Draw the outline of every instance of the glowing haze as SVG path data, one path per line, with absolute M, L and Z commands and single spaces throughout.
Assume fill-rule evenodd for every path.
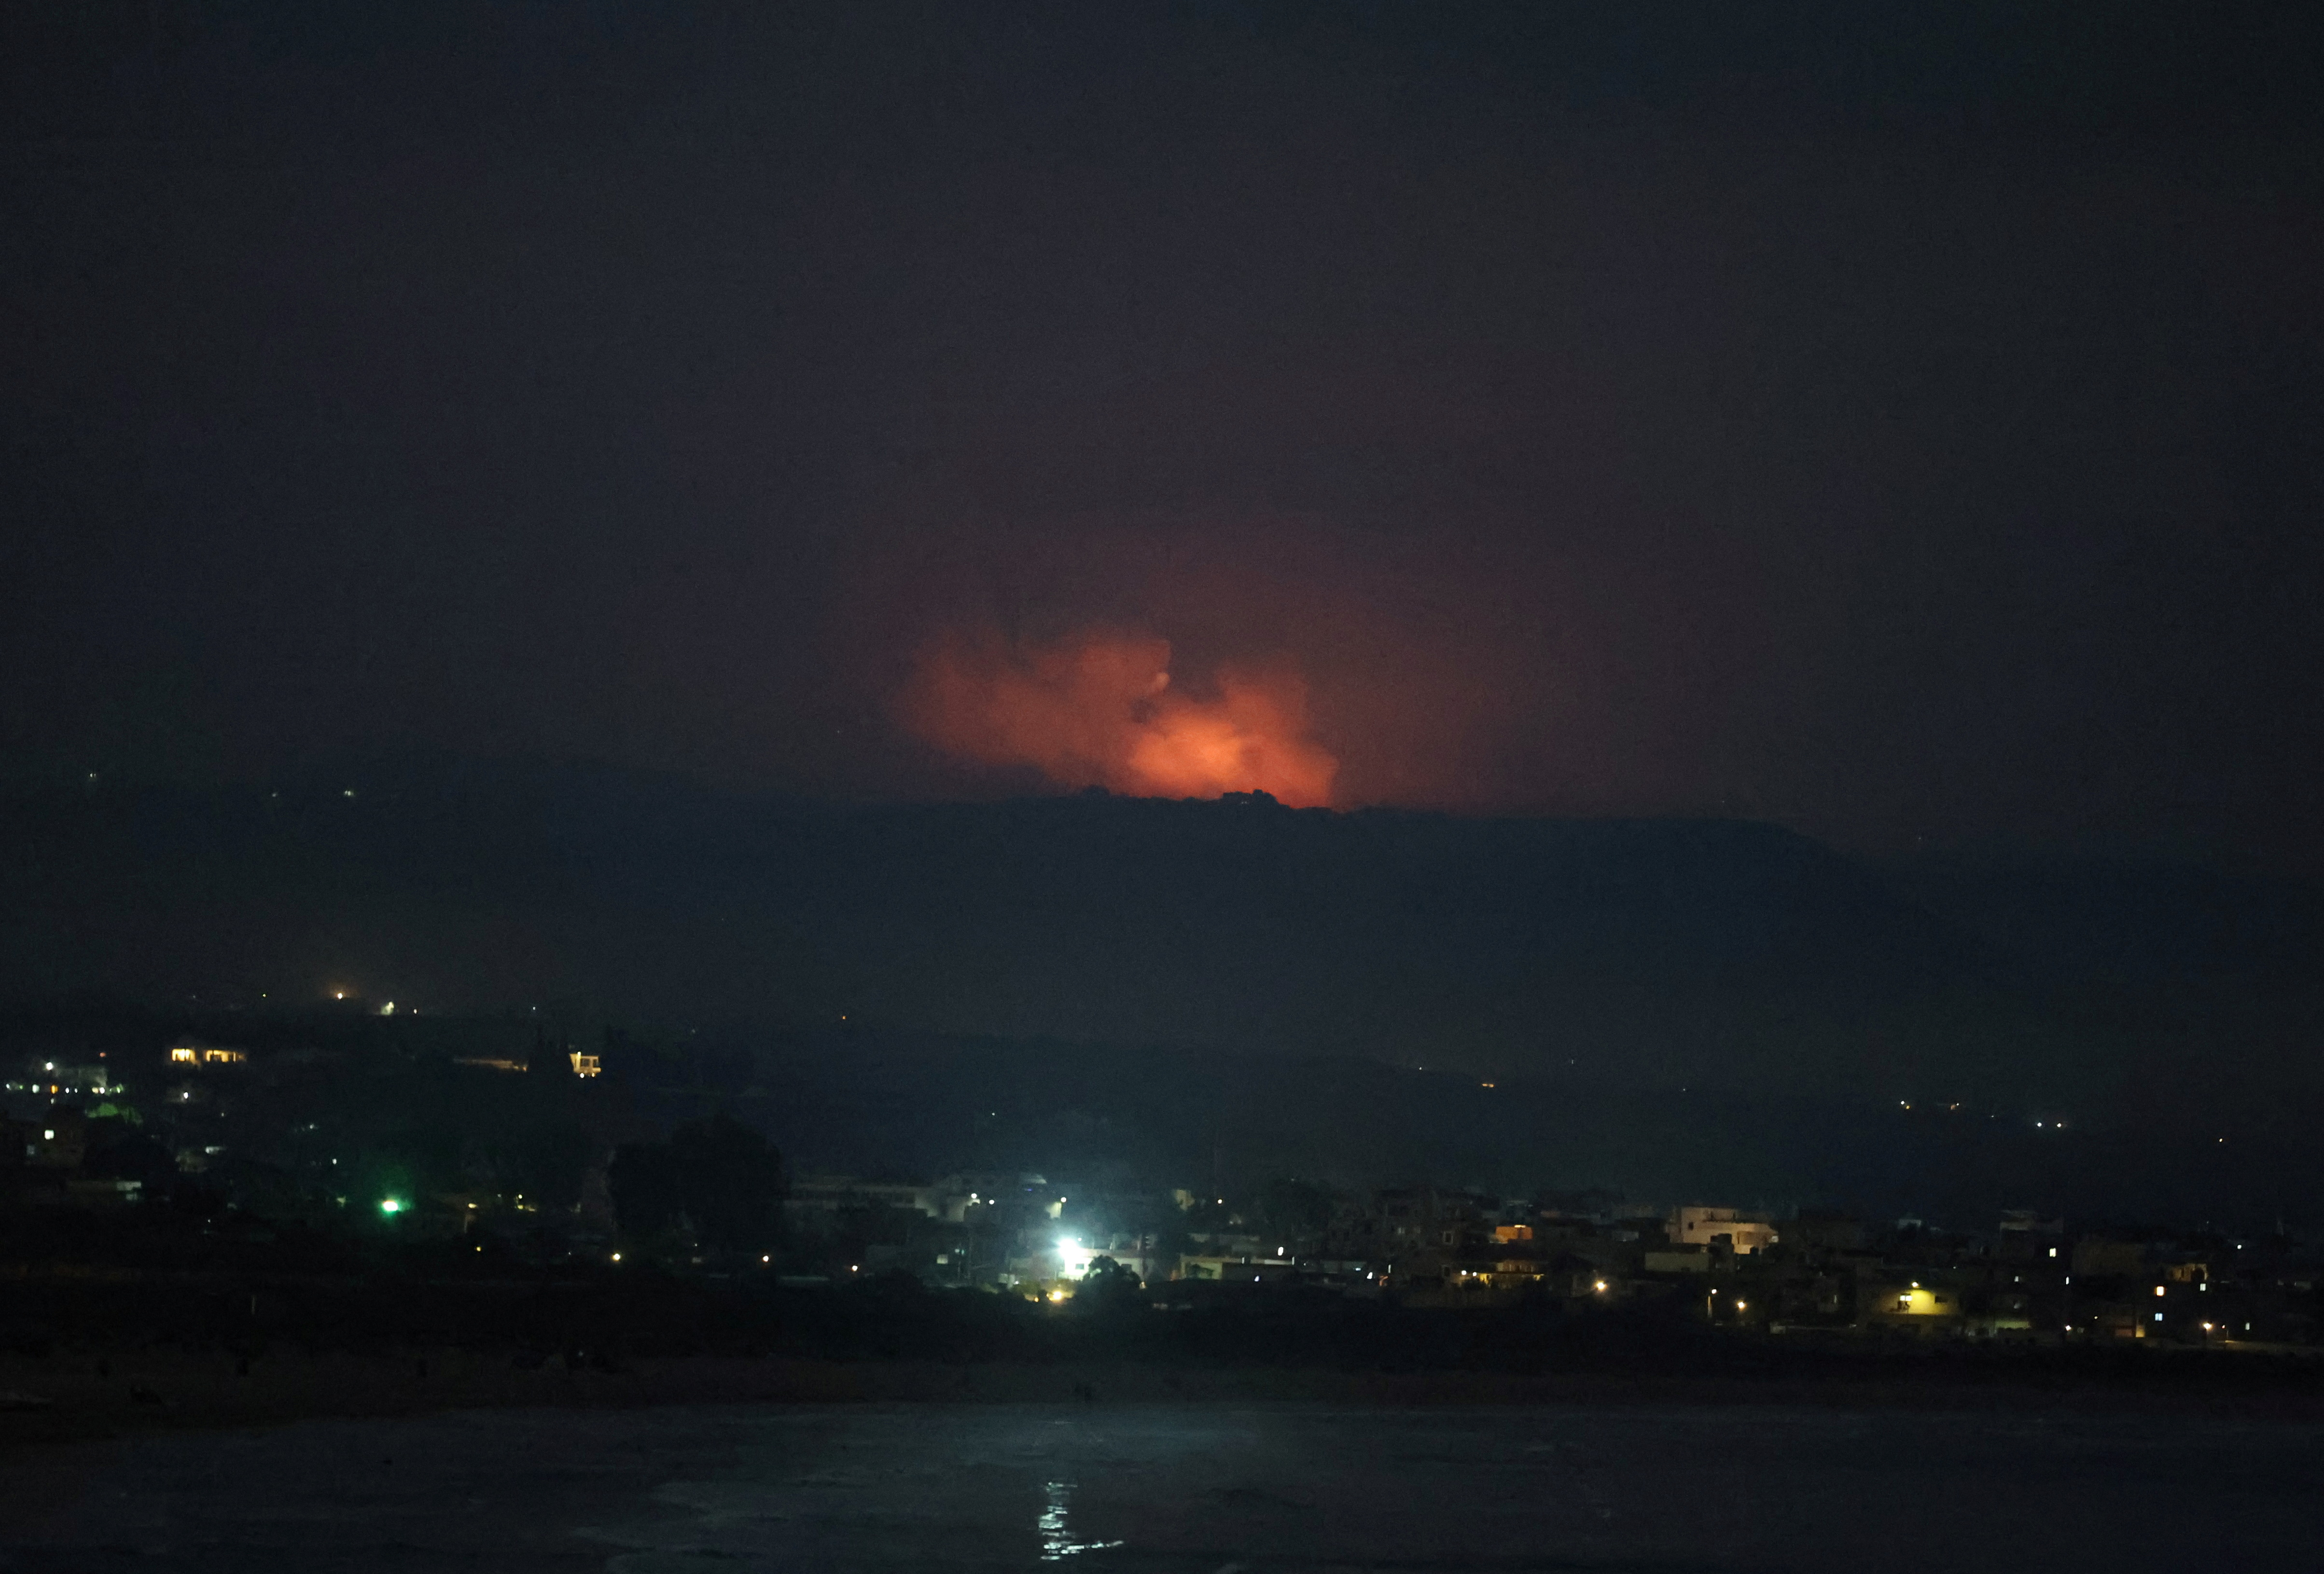
M 904 719 L 922 740 L 957 758 L 986 765 L 1031 767 L 1060 787 L 1098 786 L 1135 796 L 1189 797 L 1261 790 L 1295 807 L 1330 805 L 1339 761 L 1309 737 L 1305 684 L 1295 672 L 1220 670 L 1209 698 L 1190 695 L 1172 683 L 1170 641 L 1148 636 L 1092 630 L 1047 646 L 1025 646 L 993 636 L 947 635 L 926 649 L 904 705 Z

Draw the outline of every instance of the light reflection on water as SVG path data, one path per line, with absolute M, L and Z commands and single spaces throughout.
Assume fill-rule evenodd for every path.
M 1992 1565 L 2112 1574 L 2182 1574 L 2189 1567 L 2315 1574 L 2314 1486 L 2324 1477 L 2324 1425 L 2303 1420 L 2071 1408 L 1960 1411 L 1637 1405 L 1414 1409 L 1323 1405 L 1215 1407 L 1087 1404 L 476 1413 L 144 1440 L 81 1461 L 81 1485 L 47 1529 L 0 1525 L 0 1569 L 39 1574 L 122 1568 L 249 1574 L 410 1574 L 419 1547 L 438 1566 L 558 1574 L 582 1565 L 614 1574 L 993 1574 L 1061 1563 L 1087 1574 L 1133 1562 L 1138 1574 L 1219 1574 L 1222 1569 L 1582 1568 L 1803 1574 L 1950 1574 Z
M 2236 1524 L 2238 1570 L 2316 1568 L 2307 1503 L 2324 1467 L 2324 1427 L 2294 1424 L 2250 1429 L 2185 1418 L 1825 1410 L 1780 1407 L 1544 1406 L 1433 1411 L 1291 1405 L 1216 1412 L 1157 1404 L 1102 1409 L 1013 1406 L 778 1413 L 757 1422 L 761 1441 L 708 1479 L 666 1483 L 653 1496 L 677 1516 L 632 1519 L 615 1534 L 617 1574 L 689 1574 L 715 1556 L 739 1569 L 845 1574 L 990 1570 L 1065 1563 L 1097 1570 L 1132 1559 L 1142 1574 L 1215 1574 L 1223 1568 L 1391 1567 L 1446 1571 L 1485 1566 L 1541 1567 L 1542 1548 L 1556 1547 L 1566 1566 L 1839 1574 L 1959 1574 L 1996 1535 L 2024 1554 L 2012 1566 L 2128 1574 L 2179 1569 L 2223 1521 Z M 1672 1503 L 1724 1505 L 1720 1515 L 1673 1514 Z
M 1071 1555 L 1123 1546 L 1122 1541 L 1074 1542 L 1068 1528 L 1068 1506 L 1073 1483 L 1050 1480 L 1046 1487 L 1047 1505 L 1036 1523 L 1042 1541 L 1041 1559 L 1045 1561 L 1056 1561 Z

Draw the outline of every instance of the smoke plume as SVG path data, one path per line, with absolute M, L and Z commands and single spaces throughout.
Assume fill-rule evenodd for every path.
M 1308 737 L 1305 684 L 1295 673 L 1219 671 L 1213 698 L 1191 695 L 1172 685 L 1170 642 L 1153 637 L 1091 631 L 1049 646 L 1022 646 L 991 636 L 948 635 L 926 650 L 904 708 L 905 719 L 920 738 L 955 757 L 988 765 L 1033 767 L 1061 787 L 1097 786 L 1136 796 L 1185 797 L 1259 790 L 1296 807 L 1329 805 L 1339 761 Z

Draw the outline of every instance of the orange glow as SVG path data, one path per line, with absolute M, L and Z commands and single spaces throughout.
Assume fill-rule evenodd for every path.
M 948 637 L 926 651 L 905 708 L 907 721 L 924 740 L 957 757 L 985 764 L 1030 766 L 1061 787 L 1099 786 L 1136 796 L 1183 797 L 1263 790 L 1290 806 L 1329 805 L 1339 761 L 1308 737 L 1305 683 L 1294 673 L 1218 673 L 1215 699 L 1194 697 L 1172 686 L 1169 642 L 1157 638 L 1092 631 L 1046 648 L 1016 647 L 996 638 Z

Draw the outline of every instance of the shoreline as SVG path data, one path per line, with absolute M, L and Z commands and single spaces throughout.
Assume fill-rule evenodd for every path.
M 0 1468 L 60 1448 L 168 1432 L 266 1428 L 317 1420 L 390 1419 L 469 1409 L 616 1409 L 760 1404 L 1141 1404 L 1203 1407 L 1324 1404 L 1414 1409 L 1580 1405 L 1754 1406 L 1853 1410 L 2221 1414 L 2275 1422 L 2324 1422 L 2324 1395 L 2235 1388 L 2152 1387 L 2116 1381 L 2037 1381 L 2033 1374 L 1971 1376 L 1945 1373 L 1766 1376 L 1605 1370 L 1528 1374 L 1486 1370 L 1384 1371 L 1273 1365 L 1096 1361 L 947 1363 L 931 1360 L 673 1356 L 597 1366 L 465 1349 L 413 1348 L 392 1355 L 280 1351 L 247 1360 L 226 1351 L 159 1348 L 50 1358 L 0 1357 Z

